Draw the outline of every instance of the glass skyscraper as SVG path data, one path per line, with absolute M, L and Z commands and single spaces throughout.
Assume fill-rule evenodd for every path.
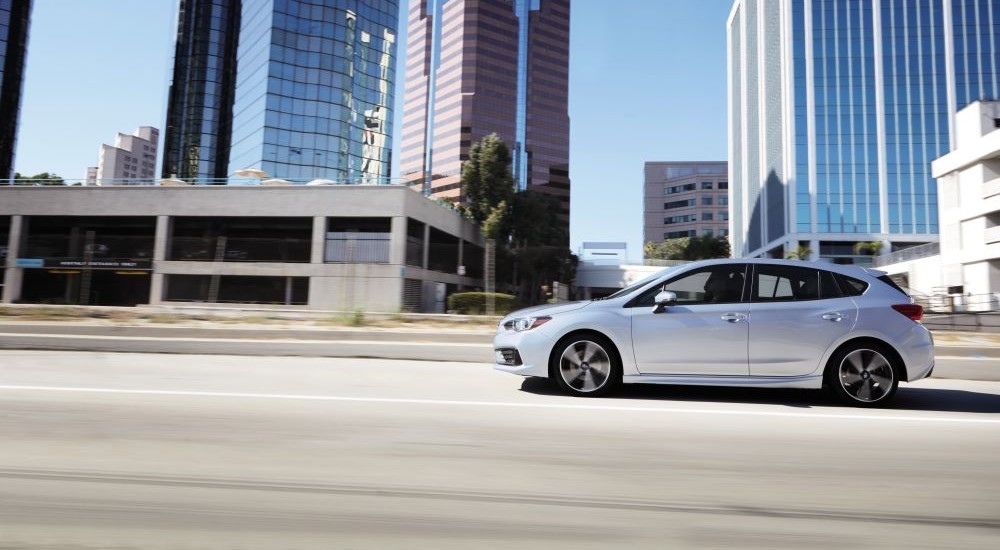
M 738 256 L 779 256 L 805 245 L 817 256 L 845 262 L 864 262 L 853 246 L 860 242 L 881 241 L 881 252 L 938 240 L 937 194 L 929 163 L 953 148 L 953 114 L 973 100 L 1000 99 L 1000 7 L 995 0 L 735 0 L 728 23 L 728 53 L 731 213 L 733 253 Z
M 27 45 L 31 8 L 31 0 L 0 0 L 0 181 L 9 180 L 13 175 L 14 158 L 20 108 L 20 99 L 23 86 L 24 64 Z
M 388 183 L 391 158 L 391 129 L 398 2 L 392 0 L 185 0 L 190 15 L 182 8 L 178 33 L 178 52 L 168 114 L 164 177 L 221 178 L 251 167 L 272 177 L 298 181 L 326 179 L 341 183 Z M 195 156 L 202 169 L 192 170 Z M 186 40 L 193 43 L 188 49 L 181 49 Z
M 568 221 L 569 199 L 569 134 L 568 93 L 570 0 L 413 0 L 410 5 L 400 169 L 405 180 L 433 196 L 454 199 L 461 198 L 460 171 L 473 143 L 494 132 L 509 146 L 513 159 L 512 171 L 518 190 L 540 190 L 558 198 Z
M 228 175 L 233 101 L 235 89 L 237 43 L 239 37 L 241 4 L 239 0 L 180 0 L 178 32 L 175 47 L 174 72 L 169 94 L 169 103 L 164 141 L 164 156 L 162 176 L 166 178 L 176 177 L 206 183 L 224 183 Z

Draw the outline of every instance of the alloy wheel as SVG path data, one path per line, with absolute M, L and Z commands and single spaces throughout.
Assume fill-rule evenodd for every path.
M 568 387 L 577 392 L 584 393 L 590 393 L 600 390 L 608 381 L 612 373 L 612 363 L 608 353 L 602 346 L 595 342 L 587 340 L 582 340 L 571 343 L 565 348 L 559 361 L 559 373 L 562 379 Z
M 875 403 L 891 395 L 895 386 L 895 373 L 891 364 L 882 354 L 875 350 L 862 348 L 854 350 L 845 355 L 838 368 L 838 379 L 842 389 L 851 398 L 863 403 Z

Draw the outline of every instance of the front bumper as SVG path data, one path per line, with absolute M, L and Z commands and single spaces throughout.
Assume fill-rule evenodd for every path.
M 507 331 L 498 333 L 494 339 L 493 346 L 495 351 L 494 368 L 500 371 L 523 376 L 529 376 L 548 377 L 548 357 L 554 342 L 541 331 L 537 329 L 523 332 Z

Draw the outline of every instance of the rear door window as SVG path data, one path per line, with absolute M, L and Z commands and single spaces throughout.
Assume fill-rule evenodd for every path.
M 813 268 L 793 266 L 760 264 L 756 266 L 754 279 L 751 291 L 751 301 L 758 302 L 806 301 L 834 297 L 830 291 L 830 281 L 824 281 L 823 271 Z

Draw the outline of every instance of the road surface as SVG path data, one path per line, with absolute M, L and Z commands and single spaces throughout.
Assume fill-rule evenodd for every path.
M 607 399 L 578 399 L 559 395 L 548 383 L 499 373 L 479 363 L 363 359 L 0 350 L 0 548 L 38 549 L 511 548 L 1000 548 L 1000 382 L 932 379 L 902 386 L 892 410 L 839 408 L 818 392 L 638 386 Z

